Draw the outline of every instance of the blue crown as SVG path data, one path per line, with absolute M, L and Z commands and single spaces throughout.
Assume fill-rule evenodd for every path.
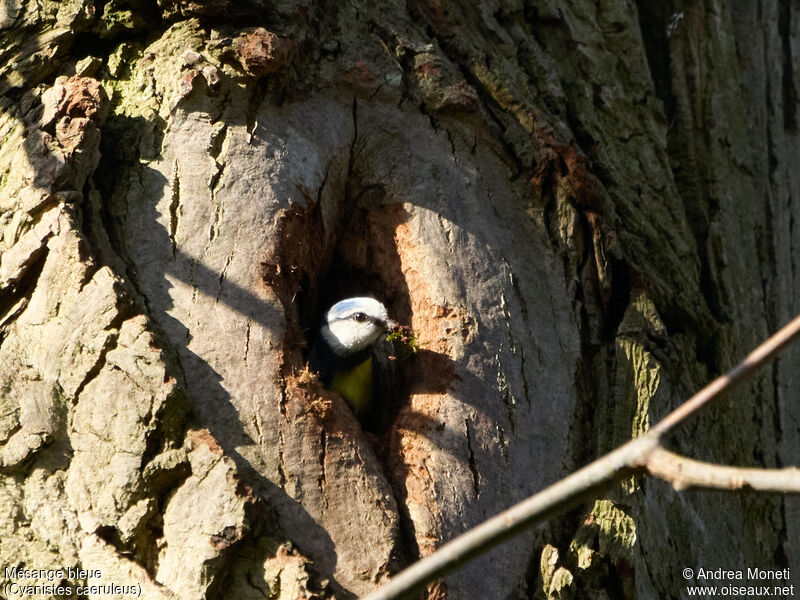
M 353 314 L 359 312 L 363 312 L 373 317 L 384 319 L 386 318 L 386 309 L 379 301 L 373 298 L 365 297 L 356 297 L 343 300 L 333 305 L 326 314 L 327 321 L 332 321 L 347 318 Z

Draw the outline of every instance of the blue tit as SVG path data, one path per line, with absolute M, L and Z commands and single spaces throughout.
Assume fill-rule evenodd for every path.
M 348 402 L 357 417 L 367 429 L 381 409 L 380 400 L 376 395 L 389 388 L 385 379 L 386 371 L 380 367 L 388 363 L 383 356 L 375 356 L 376 352 L 385 353 L 385 346 L 378 342 L 384 339 L 387 332 L 398 325 L 388 317 L 387 310 L 381 302 L 369 297 L 354 297 L 337 302 L 326 313 L 317 339 L 312 348 L 309 358 L 311 368 L 318 372 L 324 386 L 337 392 Z

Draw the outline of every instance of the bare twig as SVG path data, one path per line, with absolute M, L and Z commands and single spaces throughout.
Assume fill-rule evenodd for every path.
M 650 434 L 663 434 L 670 430 L 723 392 L 749 377 L 759 368 L 767 362 L 788 345 L 800 336 L 800 314 L 751 352 L 744 360 L 726 374 L 719 377 L 701 390 L 665 417 L 651 429 Z
M 645 463 L 648 452 L 659 442 L 655 437 L 640 437 L 607 454 L 563 479 L 505 511 L 487 520 L 437 549 L 434 553 L 412 565 L 394 577 L 389 583 L 368 595 L 362 600 L 395 600 L 406 597 L 423 588 L 426 584 L 451 572 L 475 557 L 543 520 L 569 509 L 606 488 L 613 482 L 625 476 L 630 466 Z
M 648 473 L 671 483 L 675 489 L 679 491 L 690 487 L 714 488 L 733 490 L 748 488 L 756 491 L 767 492 L 800 493 L 800 469 L 793 467 L 778 469 L 746 468 L 726 466 L 697 461 L 673 453 L 660 447 L 655 447 L 649 454 L 643 467 Z
M 660 446 L 663 435 L 688 418 L 721 394 L 744 380 L 800 335 L 800 315 L 754 350 L 736 367 L 704 388 L 668 415 L 646 434 L 623 445 L 549 487 L 477 526 L 442 546 L 431 555 L 419 561 L 397 575 L 389 583 L 368 595 L 362 600 L 399 600 L 423 588 L 426 584 L 455 570 L 470 560 L 549 517 L 567 510 L 585 499 L 594 497 L 613 483 L 635 471 L 648 471 L 671 482 L 686 481 L 690 484 L 718 488 L 721 481 L 738 483 L 741 479 L 731 479 L 730 475 L 746 476 L 745 485 L 760 491 L 797 491 L 797 469 L 758 472 L 753 469 L 739 469 L 699 463 L 667 452 Z M 788 488 L 773 487 L 776 473 L 782 473 Z M 681 479 L 676 470 L 689 469 L 693 479 Z

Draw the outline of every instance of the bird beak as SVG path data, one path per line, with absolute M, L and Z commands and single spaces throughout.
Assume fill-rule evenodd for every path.
M 400 325 L 395 321 L 390 319 L 386 319 L 383 323 L 384 328 L 386 331 L 390 331 L 394 329 Z

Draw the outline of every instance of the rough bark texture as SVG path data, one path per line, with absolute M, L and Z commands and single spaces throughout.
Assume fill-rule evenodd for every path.
M 414 0 L 408 3 L 131 0 L 0 1 L 0 573 L 0 584 L 11 584 L 4 567 L 100 570 L 94 579 L 67 573 L 65 583 L 141 584 L 147 598 L 349 598 L 372 590 L 393 573 L 464 530 L 637 434 L 800 310 L 800 185 L 797 107 L 798 13 L 790 0 L 672 2 L 509 0 Z M 428 598 L 680 597 L 684 566 L 799 568 L 800 504 L 787 498 L 705 492 L 677 493 L 657 481 L 624 484 L 609 497 L 502 547 L 428 590 Z M 412 325 L 424 350 L 401 369 L 401 409 L 384 435 L 365 435 L 345 404 L 303 371 L 305 350 L 324 308 L 343 296 L 365 293 L 384 300 L 394 318 Z M 800 450 L 800 351 L 791 349 L 769 371 L 683 430 L 673 446 L 698 459 L 770 467 L 796 463 Z

